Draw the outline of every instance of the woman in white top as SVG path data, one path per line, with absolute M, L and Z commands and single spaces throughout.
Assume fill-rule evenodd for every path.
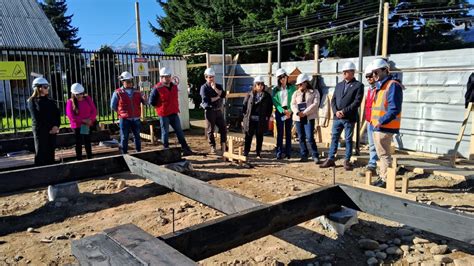
M 307 74 L 300 74 L 297 78 L 297 89 L 292 98 L 291 107 L 293 114 L 293 120 L 295 123 L 299 140 L 301 161 L 304 162 L 308 161 L 309 152 L 306 143 L 308 141 L 311 148 L 313 161 L 317 164 L 319 164 L 319 155 L 317 146 L 314 137 L 315 122 L 318 118 L 318 112 L 320 100 L 320 96 L 318 91 L 314 90 L 310 83 L 311 79 Z

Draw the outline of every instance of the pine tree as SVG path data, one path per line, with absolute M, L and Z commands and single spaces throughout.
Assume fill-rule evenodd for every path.
M 46 15 L 49 19 L 53 27 L 58 35 L 62 41 L 65 47 L 71 49 L 80 49 L 79 41 L 82 39 L 78 37 L 77 38 L 78 28 L 71 25 L 71 22 L 73 15 L 66 16 L 67 9 L 67 5 L 65 0 L 45 0 L 44 3 L 40 3 L 41 6 Z

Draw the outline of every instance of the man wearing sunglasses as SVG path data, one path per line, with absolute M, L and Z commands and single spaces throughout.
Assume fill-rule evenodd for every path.
M 393 135 L 399 133 L 403 98 L 403 87 L 400 82 L 394 79 L 389 73 L 389 64 L 383 59 L 375 59 L 372 63 L 372 71 L 376 84 L 376 94 L 372 106 L 371 117 L 370 121 L 374 131 L 373 135 L 376 151 L 381 163 L 379 176 L 374 185 L 382 187 L 386 186 L 387 167 L 392 164 L 391 145 Z
M 359 117 L 358 110 L 362 101 L 364 91 L 363 84 L 355 79 L 354 75 L 356 69 L 355 64 L 351 62 L 347 62 L 342 66 L 343 77 L 343 81 L 337 84 L 331 101 L 332 110 L 334 114 L 332 132 L 331 146 L 329 150 L 328 159 L 319 167 L 322 168 L 335 167 L 335 155 L 336 155 L 340 137 L 344 129 L 345 133 L 345 143 L 346 141 L 345 152 L 344 169 L 347 171 L 353 170 L 350 161 L 352 154 L 353 140 L 352 142 L 355 124 Z
M 367 132 L 369 147 L 369 161 L 366 167 L 366 169 L 370 171 L 375 175 L 376 171 L 377 161 L 378 159 L 373 138 L 373 126 L 370 124 L 371 120 L 372 105 L 375 98 L 376 88 L 376 83 L 374 77 L 372 73 L 372 66 L 370 63 L 366 68 L 364 73 L 367 81 L 369 85 L 367 92 L 365 107 L 365 118 L 367 125 Z

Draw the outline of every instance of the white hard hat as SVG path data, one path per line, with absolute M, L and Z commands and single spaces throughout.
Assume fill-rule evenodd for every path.
M 255 77 L 253 82 L 254 84 L 260 82 L 264 83 L 264 79 L 263 76 L 258 75 L 258 76 Z
M 134 79 L 133 78 L 133 75 L 129 72 L 125 71 L 124 73 L 123 71 L 119 77 L 121 81 L 130 80 Z
M 344 64 L 342 68 L 342 71 L 355 70 L 356 70 L 356 67 L 354 63 L 352 62 L 348 62 L 344 63 Z
M 282 75 L 287 75 L 287 73 L 283 68 L 279 68 L 281 69 L 276 70 L 275 76 L 278 77 L 280 77 Z
M 171 76 L 171 71 L 166 67 L 162 67 L 159 72 L 160 74 L 160 76 Z
M 32 83 L 32 87 L 35 87 L 43 85 L 49 85 L 49 83 L 45 78 L 41 77 L 38 77 L 34 79 Z
M 205 76 L 215 76 L 215 71 L 211 68 L 207 68 L 204 73 Z
M 72 83 L 71 89 L 71 93 L 76 94 L 76 95 L 79 94 L 84 93 L 84 91 L 85 91 L 83 86 L 82 85 L 78 83 L 74 83 L 73 85 Z
M 364 73 L 365 75 L 373 73 L 372 72 L 373 68 L 372 64 L 370 64 L 366 66 Z
M 385 68 L 389 69 L 390 67 L 388 63 L 385 59 L 380 58 L 376 58 L 371 64 L 372 66 L 372 70 Z
M 297 76 L 296 85 L 298 85 L 306 81 L 311 81 L 312 79 L 312 77 L 307 75 L 306 73 L 302 73 Z

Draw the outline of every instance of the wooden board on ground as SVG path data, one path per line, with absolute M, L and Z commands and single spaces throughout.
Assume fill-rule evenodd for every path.
M 6 139 L 0 139 L 0 152 L 3 153 L 13 152 L 22 150 L 35 151 L 33 137 L 24 137 L 26 138 Z M 58 134 L 56 141 L 56 147 L 67 147 L 75 145 L 75 133 L 65 133 L 63 134 Z M 91 134 L 91 142 L 97 142 L 101 141 L 110 140 L 110 132 L 107 130 L 102 130 L 98 131 L 93 131 Z
M 404 224 L 413 227 L 446 237 L 452 238 L 467 243 L 474 241 L 474 216 L 436 206 L 432 206 L 390 195 L 361 188 L 344 185 L 338 185 L 348 197 L 349 201 L 341 204 L 351 208 L 360 210 L 366 213 Z
M 249 242 L 309 220 L 316 217 L 336 211 L 340 209 L 340 205 L 338 201 L 340 190 L 338 187 L 325 187 L 314 190 L 308 191 L 272 204 L 268 206 L 260 206 L 249 209 L 191 227 L 161 237 L 166 243 L 193 260 L 198 261 Z
M 82 180 L 88 178 L 117 173 L 130 170 L 122 155 L 115 155 L 106 157 L 88 160 L 71 162 L 62 164 L 58 164 L 3 172 L 0 172 L 0 193 L 11 192 L 24 189 L 33 188 L 55 184 L 72 181 Z M 147 151 L 133 154 L 133 156 L 156 164 L 166 164 L 176 162 L 181 160 L 181 148 L 170 148 L 170 149 Z
M 396 191 L 390 191 L 384 188 L 378 187 L 371 185 L 364 184 L 357 182 L 354 181 L 352 184 L 353 187 L 361 188 L 367 190 L 380 193 L 409 200 L 415 201 L 417 200 L 417 196 L 412 194 L 406 194 Z
M 168 188 L 182 195 L 207 205 L 220 211 L 227 214 L 241 211 L 253 207 L 263 205 L 259 201 L 252 200 L 233 192 L 231 192 L 200 180 L 171 170 L 166 168 L 137 158 L 129 155 L 125 155 L 124 158 L 131 172 L 153 181 L 158 184 Z

